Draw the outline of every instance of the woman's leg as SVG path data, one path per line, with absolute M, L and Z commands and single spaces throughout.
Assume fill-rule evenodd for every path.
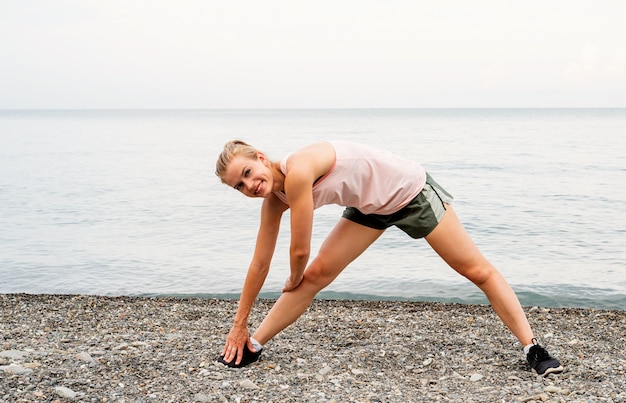
M 489 300 L 494 310 L 504 323 L 524 346 L 531 344 L 534 337 L 530 326 L 517 297 L 507 282 L 499 272 L 480 252 L 460 222 L 452 206 L 446 205 L 447 210 L 438 226 L 425 238 L 434 250 L 456 271 L 470 280 L 482 290 Z
M 341 218 L 322 245 L 318 254 L 305 270 L 303 279 L 299 286 L 292 290 L 281 295 L 252 337 L 260 343 L 264 344 L 282 330 L 299 318 L 308 307 L 317 293 L 332 282 L 350 262 L 354 260 L 374 242 L 384 231 L 370 228 L 353 222 L 344 218 Z

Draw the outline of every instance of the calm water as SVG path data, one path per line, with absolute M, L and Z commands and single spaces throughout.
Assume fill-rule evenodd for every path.
M 238 296 L 254 246 L 260 201 L 245 198 L 221 183 L 213 174 L 215 157 L 228 139 L 245 138 L 275 159 L 309 142 L 330 139 L 347 139 L 378 146 L 420 161 L 437 181 L 455 196 L 456 210 L 481 249 L 505 275 L 525 305 L 570 306 L 626 309 L 626 110 L 217 110 L 141 111 L 0 111 L 0 293 L 81 293 L 105 295 L 143 295 Z M 392 228 L 321 295 L 328 298 L 381 298 L 454 301 L 485 304 L 485 299 L 475 287 L 448 268 L 423 241 L 414 241 Z M 262 296 L 276 297 L 288 273 L 288 228 L 285 224 Z M 338 206 L 317 209 L 313 243 L 316 249 L 343 210 Z

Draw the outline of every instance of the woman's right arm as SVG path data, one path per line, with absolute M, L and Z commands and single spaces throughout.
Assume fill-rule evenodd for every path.
M 249 349 L 254 350 L 250 342 L 247 326 L 249 314 L 268 274 L 280 227 L 281 217 L 288 207 L 275 196 L 271 195 L 263 201 L 261 212 L 261 220 L 256 242 L 254 254 L 248 270 L 240 298 L 238 307 L 233 324 L 222 353 L 226 362 L 230 362 L 235 358 L 237 365 L 242 359 L 244 347 L 247 343 Z M 231 350 L 234 346 L 235 351 Z

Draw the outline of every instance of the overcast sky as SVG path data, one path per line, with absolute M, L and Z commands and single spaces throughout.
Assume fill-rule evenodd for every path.
M 260 0 L 0 0 L 0 108 L 326 108 L 397 107 L 414 108 L 465 107 L 626 107 L 626 0 L 499 1 L 293 0 L 264 1 Z

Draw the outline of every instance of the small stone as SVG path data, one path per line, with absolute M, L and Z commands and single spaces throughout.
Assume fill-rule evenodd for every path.
M 194 396 L 194 402 L 207 403 L 209 403 L 213 401 L 212 397 L 206 395 L 201 393 L 199 393 Z
M 7 366 L 0 366 L 0 371 L 5 371 L 3 372 L 18 375 L 27 374 L 32 372 L 32 369 L 25 368 L 19 365 L 15 364 L 11 364 Z
M 92 357 L 89 353 L 85 352 L 81 352 L 75 355 L 78 360 L 86 362 L 90 364 L 90 365 L 94 365 L 97 363 Z
M 562 389 L 554 385 L 549 385 L 544 388 L 544 392 L 549 393 L 562 393 Z
M 538 395 L 532 395 L 534 396 L 530 396 L 523 398 L 518 398 L 519 401 L 524 403 L 538 401 L 536 400 L 540 400 L 540 396 Z
M 0 357 L 4 358 L 8 358 L 14 360 L 20 360 L 29 355 L 29 353 L 24 351 L 16 350 L 8 350 L 0 352 Z
M 472 382 L 476 382 L 482 379 L 483 377 L 483 375 L 476 373 L 475 373 L 471 375 L 470 380 Z
M 429 366 L 433 361 L 432 357 L 427 359 L 423 361 L 423 366 Z
M 73 399 L 77 396 L 76 392 L 69 388 L 61 386 L 57 387 L 55 387 L 55 392 L 59 397 L 64 398 Z
M 332 371 L 332 368 L 330 366 L 326 365 L 325 365 L 319 370 L 319 374 L 323 376 L 326 375 Z
M 259 388 L 255 383 L 248 379 L 244 379 L 246 380 L 242 380 L 239 384 L 241 388 L 250 390 L 253 389 L 259 389 Z
M 360 375 L 364 374 L 364 371 L 359 369 L 353 369 L 351 370 L 352 374 L 356 375 Z
M 42 364 L 37 362 L 34 362 L 30 363 L 25 363 L 22 365 L 24 368 L 33 369 L 41 368 Z
M 214 372 L 208 376 L 210 376 L 210 378 L 217 380 L 222 380 L 224 379 L 224 375 L 222 373 L 218 372 Z

